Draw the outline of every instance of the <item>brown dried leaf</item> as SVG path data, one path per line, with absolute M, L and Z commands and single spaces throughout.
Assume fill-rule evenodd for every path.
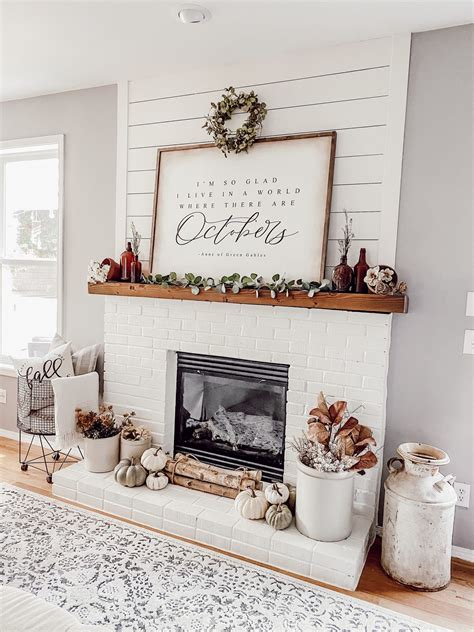
M 329 413 L 329 409 L 324 395 L 322 391 L 321 391 L 318 396 L 317 404 L 319 409 L 328 417 L 330 416 Z
M 342 420 L 346 410 L 347 406 L 347 402 L 343 401 L 337 401 L 329 407 L 329 415 L 331 419 L 331 423 L 335 424 L 339 424 Z
M 330 417 L 325 414 L 321 409 L 317 408 L 313 408 L 310 412 L 310 414 L 318 419 L 322 422 L 329 425 L 332 425 L 332 421 Z
M 369 469 L 377 464 L 377 457 L 373 452 L 369 450 L 359 458 L 359 461 L 350 469 L 357 471 Z
M 372 430 L 368 427 L 363 425 L 359 425 L 359 435 L 358 440 L 360 441 L 366 438 L 374 436 Z
M 358 425 L 358 421 L 357 419 L 353 417 L 349 417 L 349 418 L 340 429 L 337 434 L 337 437 L 344 437 L 349 435 L 353 429 L 355 429 Z
M 311 441 L 317 442 L 323 444 L 327 444 L 329 440 L 330 434 L 327 429 L 325 425 L 319 421 L 317 421 L 308 425 L 307 436 Z

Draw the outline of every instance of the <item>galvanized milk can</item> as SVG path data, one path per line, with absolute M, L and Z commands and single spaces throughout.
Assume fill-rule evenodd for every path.
M 457 497 L 453 487 L 454 475 L 443 476 L 439 471 L 439 467 L 449 463 L 449 457 L 444 451 L 426 444 L 414 443 L 404 443 L 399 446 L 397 451 L 401 458 L 395 457 L 390 459 L 387 464 L 390 474 L 385 483 L 385 496 L 381 563 L 384 571 L 395 580 L 418 589 L 432 591 L 441 589 L 447 586 L 450 580 L 451 556 L 451 547 L 455 505 Z M 395 461 L 400 463 L 399 467 L 394 466 Z

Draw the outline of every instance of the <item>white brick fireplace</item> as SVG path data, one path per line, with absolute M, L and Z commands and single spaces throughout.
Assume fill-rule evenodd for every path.
M 190 301 L 112 297 L 106 299 L 105 330 L 105 400 L 119 411 L 136 410 L 139 421 L 152 432 L 154 442 L 164 446 L 167 451 L 173 452 L 176 386 L 176 351 L 285 364 L 289 365 L 286 426 L 286 444 L 305 429 L 308 411 L 314 406 L 318 392 L 322 390 L 328 397 L 347 399 L 350 411 L 364 405 L 357 413 L 359 420 L 373 428 L 380 452 L 383 444 L 385 417 L 386 379 L 391 319 L 389 315 L 313 309 L 259 306 Z M 375 468 L 356 478 L 355 502 L 357 511 L 372 519 L 375 513 L 378 491 L 379 468 Z M 294 483 L 296 478 L 295 454 L 288 446 L 285 451 L 284 481 Z
M 286 443 L 305 429 L 308 410 L 314 405 L 318 391 L 323 390 L 328 397 L 348 399 L 350 411 L 363 404 L 364 409 L 357 412 L 358 420 L 374 429 L 381 462 L 385 420 L 386 382 L 391 316 L 382 314 L 173 300 L 108 297 L 106 301 L 105 328 L 105 400 L 119 412 L 134 409 L 140 423 L 151 430 L 154 442 L 173 450 L 176 389 L 176 359 L 178 351 L 284 364 L 289 366 L 286 418 Z M 284 531 L 275 531 L 263 521 L 246 521 L 236 513 L 232 500 L 172 485 L 159 492 L 142 487 L 129 489 L 116 483 L 112 473 L 94 474 L 87 472 L 82 462 L 53 474 L 53 494 L 150 527 L 306 577 L 352 590 L 356 588 L 373 534 L 380 479 L 380 466 L 356 477 L 353 531 L 347 540 L 333 543 L 317 542 L 299 534 L 294 524 Z M 296 477 L 295 454 L 287 447 L 285 451 L 284 480 L 294 484 Z

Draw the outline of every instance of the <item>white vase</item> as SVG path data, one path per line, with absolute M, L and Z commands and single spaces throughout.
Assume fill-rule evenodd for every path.
M 97 473 L 112 471 L 119 462 L 120 440 L 120 433 L 111 437 L 96 439 L 85 438 L 84 441 L 85 456 L 84 461 L 86 470 Z
M 348 538 L 352 530 L 354 479 L 355 473 L 350 471 L 338 472 L 322 472 L 306 466 L 297 458 L 296 526 L 303 535 L 315 540 L 330 542 L 340 541 Z
M 139 460 L 144 452 L 151 447 L 151 437 L 142 438 L 138 440 L 128 440 L 121 437 L 120 446 L 120 459 L 130 459 L 134 458 Z

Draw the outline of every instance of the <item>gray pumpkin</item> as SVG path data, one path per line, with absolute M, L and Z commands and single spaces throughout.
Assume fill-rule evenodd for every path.
M 292 521 L 292 514 L 290 509 L 284 504 L 280 504 L 276 505 L 271 505 L 266 512 L 265 517 L 267 523 L 272 527 L 277 530 L 281 530 L 285 529 L 289 527 Z
M 120 484 L 127 487 L 136 487 L 144 484 L 147 476 L 147 472 L 144 467 L 140 464 L 138 460 L 132 457 L 132 459 L 125 459 L 121 460 L 114 470 L 115 480 Z

